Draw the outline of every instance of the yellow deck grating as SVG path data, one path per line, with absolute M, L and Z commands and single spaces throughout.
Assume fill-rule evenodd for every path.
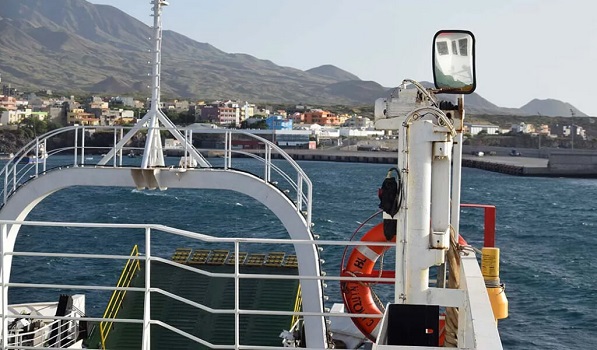
M 248 254 L 245 252 L 239 252 L 239 265 L 243 265 Z M 235 263 L 235 254 L 233 253 L 231 253 L 226 263 L 228 265 L 234 265 Z
M 264 263 L 266 258 L 266 254 L 256 253 L 251 253 L 247 258 L 245 262 L 245 266 L 263 266 Z
M 197 249 L 193 250 L 189 248 L 178 248 L 172 256 L 172 260 L 181 263 L 191 265 L 235 265 L 235 254 L 227 250 L 215 250 Z M 296 255 L 288 255 L 283 252 L 255 253 L 239 252 L 239 265 L 244 266 L 251 266 L 258 267 L 262 266 L 269 267 L 277 267 L 298 268 L 298 261 Z
M 223 265 L 228 257 L 230 251 L 226 250 L 214 250 L 210 256 L 207 261 L 207 264 L 214 265 Z
M 296 255 L 288 255 L 285 260 L 284 265 L 286 267 L 293 268 L 297 268 L 298 266 L 298 261 Z
M 188 261 L 189 264 L 204 264 L 206 263 L 208 258 L 211 251 L 209 250 L 205 250 L 201 249 L 199 250 L 195 250 L 192 255 L 190 259 Z
M 171 260 L 182 264 L 186 263 L 190 256 L 191 255 L 192 249 L 188 248 L 179 248 L 178 247 L 172 256 Z
M 282 265 L 285 256 L 285 252 L 273 252 L 268 254 L 265 262 L 265 266 L 277 267 Z

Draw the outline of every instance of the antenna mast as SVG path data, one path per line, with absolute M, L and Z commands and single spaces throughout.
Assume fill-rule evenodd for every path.
M 162 8 L 170 4 L 165 0 L 151 0 L 154 20 L 153 28 L 152 69 L 151 77 L 152 81 L 151 91 L 152 91 L 150 108 L 147 113 L 115 146 L 108 154 L 101 159 L 98 165 L 104 165 L 138 132 L 144 127 L 148 127 L 147 138 L 145 144 L 141 168 L 145 169 L 165 166 L 163 154 L 162 143 L 160 131 L 160 122 L 182 144 L 184 148 L 189 150 L 189 156 L 196 160 L 199 167 L 211 167 L 207 160 L 192 146 L 192 141 L 183 136 L 173 123 L 160 109 L 161 81 L 161 57 L 162 35 L 162 19 L 161 21 Z
M 149 127 L 141 168 L 146 168 L 156 166 L 164 166 L 163 154 L 161 140 L 161 136 L 159 128 L 159 114 L 161 114 L 160 106 L 161 84 L 161 57 L 162 35 L 162 21 L 161 17 L 162 11 L 162 7 L 170 5 L 166 0 L 152 0 L 154 21 L 153 28 L 153 38 L 152 77 L 152 85 L 151 87 L 152 93 L 150 109 L 147 114 L 150 116 Z

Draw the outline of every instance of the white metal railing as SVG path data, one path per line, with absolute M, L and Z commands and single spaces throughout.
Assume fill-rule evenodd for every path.
M 8 345 L 20 349 L 26 346 L 40 348 L 34 344 L 44 344 L 41 346 L 50 348 L 69 347 L 73 345 L 77 342 L 76 337 L 78 330 L 77 324 L 73 320 L 78 320 L 83 315 L 79 312 L 73 311 L 61 319 L 56 319 L 52 318 L 52 322 L 43 324 L 44 326 L 29 332 L 9 333 L 7 338 Z M 35 316 L 20 314 L 20 318 L 39 318 Z M 54 334 L 51 333 L 55 328 L 59 331 Z
M 9 225 L 103 229 L 107 230 L 122 229 L 122 234 L 133 234 L 138 235 L 141 230 L 144 234 L 144 245 L 140 250 L 140 256 L 100 254 L 88 254 L 64 252 L 42 252 L 6 251 L 6 234 L 0 236 L 0 255 L 3 265 L 6 259 L 16 257 L 76 258 L 89 260 L 106 259 L 121 261 L 132 260 L 144 261 L 145 269 L 145 285 L 141 287 L 120 287 L 105 285 L 34 283 L 19 283 L 9 282 L 6 274 L 2 273 L 1 291 L 2 309 L 1 319 L 2 323 L 0 338 L 6 340 L 9 336 L 7 326 L 8 321 L 23 315 L 8 313 L 8 288 L 48 289 L 102 291 L 113 291 L 118 290 L 144 293 L 146 311 L 142 319 L 110 319 L 98 317 L 85 317 L 89 321 L 141 324 L 143 328 L 143 349 L 150 349 L 150 326 L 155 325 L 168 329 L 186 338 L 213 349 L 283 349 L 283 347 L 252 346 L 240 344 L 240 315 L 316 316 L 321 317 L 355 317 L 382 318 L 381 314 L 330 314 L 328 309 L 317 312 L 276 311 L 268 310 L 240 309 L 239 285 L 241 280 L 250 279 L 291 280 L 317 280 L 323 283 L 334 281 L 387 282 L 395 282 L 394 278 L 341 276 L 339 271 L 316 276 L 273 274 L 253 274 L 240 272 L 240 259 L 234 259 L 234 273 L 217 273 L 178 263 L 152 254 L 152 246 L 158 244 L 163 235 L 172 235 L 179 238 L 189 239 L 196 243 L 196 248 L 203 248 L 212 243 L 216 243 L 220 247 L 225 245 L 233 246 L 234 256 L 238 257 L 242 245 L 244 250 L 251 250 L 244 247 L 256 244 L 276 247 L 275 251 L 280 251 L 279 246 L 302 245 L 315 245 L 317 249 L 326 246 L 385 246 L 388 242 L 374 242 L 321 240 L 315 241 L 305 240 L 254 238 L 216 237 L 160 225 L 136 224 L 111 224 L 87 223 L 0 221 L 0 233 L 6 233 Z M 213 344 L 168 324 L 161 320 L 151 318 L 151 306 L 149 302 L 151 293 L 161 295 L 183 303 L 189 307 L 215 314 L 225 314 L 234 315 L 235 321 L 234 344 Z M 235 287 L 234 307 L 229 309 L 216 309 L 151 285 L 151 267 L 153 263 L 167 264 L 173 267 L 210 277 L 234 279 Z M 73 315 L 62 317 L 48 316 L 35 318 L 52 320 L 77 320 L 80 316 Z M 467 320 L 472 319 L 469 301 L 464 301 L 462 317 Z M 9 343 L 0 345 L 0 349 L 27 349 L 30 347 L 13 345 Z M 487 324 L 494 324 L 490 311 L 487 315 L 476 314 L 475 319 L 487 316 Z M 468 283 L 476 283 L 483 280 L 474 274 L 473 279 Z M 475 335 L 480 330 L 472 328 L 468 330 Z M 488 339 L 487 342 L 499 341 L 499 336 L 496 332 L 497 339 Z M 477 263 L 472 254 L 470 261 Z M 485 288 L 482 283 L 475 287 Z M 477 264 L 475 271 L 480 269 Z
M 88 160 L 88 156 L 103 154 L 114 147 L 130 127 L 116 126 L 70 126 L 49 132 L 33 140 L 15 154 L 0 171 L 0 178 L 2 182 L 0 189 L 0 209 L 12 194 L 28 181 L 56 168 L 87 166 L 98 166 Z M 210 137 L 219 137 L 223 143 L 223 149 L 201 149 L 205 151 L 223 151 L 223 169 L 228 170 L 239 170 L 248 172 L 260 178 L 265 182 L 277 186 L 291 198 L 299 212 L 304 214 L 309 226 L 311 222 L 312 200 L 312 183 L 306 174 L 300 167 L 283 149 L 266 139 L 242 130 L 214 129 L 198 129 L 180 128 L 187 140 L 193 140 L 193 135 L 210 135 Z M 127 147 L 123 146 L 115 152 L 112 162 L 101 167 L 120 167 L 132 165 L 123 165 L 128 152 L 137 151 L 142 153 L 143 148 Z M 86 144 L 87 135 L 92 133 L 112 135 L 112 143 L 104 147 L 96 147 Z M 262 149 L 252 150 L 234 149 L 233 138 L 243 138 L 251 140 L 264 147 Z M 262 168 L 251 167 L 244 162 L 232 162 L 235 156 L 257 160 Z M 63 141 L 60 147 L 49 148 L 57 144 L 57 140 L 62 140 L 71 138 L 72 144 L 65 146 Z M 189 144 L 178 150 L 183 152 L 183 156 L 189 157 Z M 273 177 L 274 173 L 284 183 L 279 183 Z M 274 163 L 275 158 L 281 159 L 281 163 Z
M 3 278 L 1 284 L 2 290 L 1 297 L 3 306 L 2 322 L 20 315 L 9 314 L 7 310 L 7 288 L 79 290 L 96 291 L 112 291 L 116 290 L 140 292 L 145 292 L 145 301 L 153 293 L 162 295 L 184 303 L 190 307 L 216 314 L 229 314 L 235 316 L 235 343 L 224 345 L 213 344 L 158 320 L 150 318 L 151 313 L 146 311 L 143 320 L 127 319 L 110 319 L 98 317 L 85 317 L 89 321 L 98 321 L 118 323 L 137 323 L 143 325 L 143 349 L 149 349 L 149 326 L 156 325 L 166 328 L 182 336 L 214 349 L 283 349 L 283 347 L 252 346 L 240 344 L 240 315 L 312 316 L 327 317 L 331 316 L 328 309 L 317 312 L 307 312 L 259 310 L 240 309 L 239 290 L 240 281 L 244 279 L 302 280 L 316 280 L 324 282 L 341 281 L 393 282 L 394 278 L 370 277 L 364 278 L 343 276 L 332 274 L 317 276 L 262 274 L 254 274 L 240 273 L 239 259 L 235 259 L 234 273 L 217 273 L 177 263 L 151 254 L 152 237 L 156 238 L 155 232 L 183 237 L 196 241 L 198 247 L 208 243 L 215 243 L 233 245 L 236 258 L 241 250 L 241 246 L 256 244 L 277 246 L 282 245 L 302 244 L 322 246 L 333 246 L 388 245 L 382 242 L 338 241 L 326 240 L 315 241 L 305 240 L 252 238 L 221 238 L 160 225 L 126 224 L 73 223 L 57 222 L 32 222 L 0 221 L 0 232 L 7 232 L 8 225 L 85 228 L 124 229 L 123 234 L 139 234 L 139 230 L 143 230 L 145 234 L 144 246 L 139 256 L 99 254 L 87 254 L 63 252 L 41 252 L 5 251 L 5 238 L 1 238 L 0 254 L 3 260 L 9 257 L 45 257 L 49 258 L 106 259 L 126 261 L 130 259 L 144 261 L 146 277 L 144 287 L 119 287 L 104 285 L 58 284 L 42 283 L 12 283 Z M 151 286 L 150 281 L 151 266 L 153 262 L 166 264 L 205 276 L 235 279 L 235 300 L 233 309 L 216 309 L 196 302 L 162 289 Z M 333 313 L 333 317 L 359 317 L 382 318 L 377 314 L 339 314 Z M 54 320 L 76 320 L 77 316 L 67 317 L 41 316 L 35 318 Z M 26 349 L 27 347 L 7 345 L 3 345 L 0 349 Z M 145 307 L 150 310 L 151 306 L 148 302 Z M 7 331 L 4 324 L 2 330 Z M 0 337 L 4 340 L 4 332 Z

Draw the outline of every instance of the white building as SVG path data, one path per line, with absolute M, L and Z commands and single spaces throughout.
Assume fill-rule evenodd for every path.
M 20 123 L 23 120 L 30 117 L 36 117 L 40 120 L 46 120 L 48 112 L 33 112 L 30 108 L 25 110 L 17 110 L 3 111 L 0 117 L 0 124 L 3 126 Z
M 535 131 L 534 125 L 522 122 L 518 124 L 513 124 L 511 128 L 511 131 L 515 133 L 522 133 L 524 134 L 536 132 Z
M 369 119 L 370 118 L 355 115 L 346 120 L 343 126 L 347 127 L 358 128 L 367 129 L 374 128 L 374 122 Z
M 499 134 L 499 126 L 494 125 L 490 124 L 465 124 L 465 128 L 468 129 L 468 133 L 472 136 L 476 135 L 483 131 L 485 131 L 487 134 L 492 135 Z
M 240 120 L 241 122 L 245 120 L 254 116 L 256 108 L 255 104 L 249 104 L 247 101 L 243 106 L 240 111 Z
M 570 137 L 573 133 L 575 137 L 578 137 L 584 140 L 586 140 L 586 130 L 580 126 L 576 125 L 571 125 L 567 126 L 563 126 L 563 136 L 566 137 Z
M 340 136 L 340 130 L 335 128 L 329 128 L 323 127 L 315 134 L 318 135 L 320 139 L 321 138 L 339 138 Z
M 382 136 L 384 135 L 384 131 L 380 130 L 368 129 L 352 128 L 344 127 L 339 129 L 340 131 L 340 136 L 347 137 L 375 137 Z

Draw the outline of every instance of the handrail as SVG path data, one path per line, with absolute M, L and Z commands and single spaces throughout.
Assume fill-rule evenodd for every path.
M 294 308 L 294 312 L 296 313 L 300 312 L 302 304 L 302 296 L 300 283 L 298 286 L 296 298 Z M 299 318 L 298 314 L 294 314 L 291 321 L 290 328 L 291 329 L 295 324 L 298 320 Z
M 296 161 L 281 148 L 274 143 L 260 136 L 241 130 L 226 130 L 225 135 L 225 170 L 233 167 L 231 162 L 233 153 L 245 155 L 262 161 L 265 167 L 263 178 L 266 182 L 271 182 L 271 171 L 272 169 L 282 176 L 291 186 L 296 193 L 295 205 L 300 213 L 304 212 L 306 217 L 307 223 L 310 228 L 312 217 L 312 187 L 312 183 L 309 178 Z M 249 153 L 232 149 L 232 134 L 242 135 L 253 138 L 261 142 L 265 145 L 265 150 L 259 150 L 263 152 L 263 157 L 249 155 Z M 286 174 L 281 171 L 279 167 L 272 163 L 272 150 L 281 156 L 284 160 L 290 164 L 297 173 L 297 182 L 295 182 Z M 303 205 L 306 206 L 306 210 L 303 210 Z M 305 185 L 303 189 L 303 182 Z
M 133 259 L 128 259 L 125 265 L 116 286 L 119 287 L 129 287 L 132 281 L 135 276 L 136 272 L 140 270 L 140 264 L 139 260 Z M 115 319 L 121 306 L 127 290 L 115 290 L 112 295 L 107 305 L 106 310 L 103 315 L 103 318 Z M 112 328 L 113 322 L 103 321 L 99 325 L 102 349 L 106 349 L 106 341 Z M 135 245 L 132 250 L 130 256 L 139 257 L 138 245 Z
M 2 282 L 2 286 L 8 288 L 46 288 L 70 290 L 116 290 L 122 293 L 114 293 L 109 304 L 111 309 L 117 312 L 122 304 L 122 299 L 126 291 L 140 291 L 144 289 L 131 287 L 130 274 L 140 268 L 140 259 L 146 261 L 147 267 L 154 263 L 166 263 L 178 268 L 188 270 L 197 274 L 225 278 L 234 278 L 238 284 L 242 280 L 259 278 L 277 280 L 292 279 L 302 282 L 309 280 L 332 281 L 360 281 L 364 283 L 372 281 L 386 281 L 391 279 L 382 277 L 345 277 L 333 274 L 325 275 L 264 274 L 246 273 L 219 273 L 203 270 L 198 266 L 183 265 L 151 254 L 148 248 L 146 256 L 140 255 L 136 246 L 130 256 L 123 255 L 56 253 L 28 252 L 2 252 L 5 258 L 13 256 L 38 256 L 93 259 L 115 259 L 127 261 L 116 287 L 112 286 L 108 287 L 93 285 L 70 285 L 19 283 Z M 234 250 L 238 253 L 240 244 L 246 245 L 263 244 L 308 244 L 318 246 L 326 245 L 339 246 L 347 245 L 351 246 L 378 245 L 374 243 L 357 241 L 315 241 L 286 239 L 249 238 L 215 237 L 160 225 L 140 224 L 95 223 L 41 222 L 23 222 L 0 220 L 0 228 L 9 224 L 32 225 L 36 226 L 93 227 L 106 229 L 113 228 L 126 228 L 124 234 L 139 234 L 131 228 L 145 229 L 146 239 L 154 230 L 180 237 L 187 237 L 199 243 L 211 242 L 234 243 Z M 331 317 L 330 311 L 326 309 L 320 312 L 288 311 L 280 311 L 265 310 L 258 308 L 254 309 L 234 308 L 212 309 L 209 305 L 205 305 L 148 285 L 149 280 L 145 279 L 146 288 L 150 295 L 156 293 L 184 303 L 194 308 L 217 314 L 250 315 L 274 315 L 294 317 Z M 100 326 L 100 331 L 109 332 L 112 328 L 112 324 L 129 323 L 141 323 L 141 320 L 119 319 L 107 312 L 102 319 L 87 318 L 87 320 L 102 322 Z M 243 345 L 236 339 L 234 345 L 208 345 L 212 348 L 261 348 Z M 355 314 L 334 314 L 333 317 L 381 317 L 381 315 Z M 196 342 L 203 344 L 206 340 L 192 336 L 176 328 L 176 332 Z M 445 306 L 462 307 L 464 299 L 454 298 Z M 81 319 L 76 317 L 35 316 L 40 319 L 61 319 L 76 320 Z M 149 324 L 166 327 L 162 321 L 149 318 Z M 105 339 L 109 335 L 101 333 L 103 341 L 100 346 L 105 349 Z M 4 320 L 19 316 L 18 315 L 6 314 Z M 238 269 L 239 260 L 235 260 L 235 269 Z M 458 294 L 464 297 L 466 293 Z M 120 295 L 119 300 L 115 295 Z M 295 299 L 295 309 L 297 304 Z
M 460 204 L 461 208 L 479 208 L 484 209 L 484 247 L 495 247 L 495 237 L 496 215 L 496 208 L 494 205 L 476 204 Z
M 12 344 L 20 347 L 25 339 L 28 342 L 35 344 L 43 343 L 45 348 L 53 348 L 61 346 L 64 347 L 68 347 L 72 345 L 76 342 L 76 338 L 73 338 L 64 344 L 62 343 L 62 339 L 67 337 L 71 332 L 71 328 L 66 328 L 60 331 L 56 334 L 50 337 L 51 331 L 55 326 L 61 325 L 66 321 L 75 320 L 81 316 L 81 312 L 75 310 L 62 318 L 54 320 L 40 328 L 32 331 L 13 334 L 9 334 L 7 337 L 7 344 L 10 345 Z M 33 316 L 27 314 L 20 316 L 24 317 L 28 316 L 32 318 L 38 319 L 39 315 Z
M 298 195 L 297 201 L 302 204 L 302 202 L 309 203 L 307 196 L 303 193 L 302 193 L 300 187 L 299 189 L 300 184 L 296 184 L 290 177 L 288 174 L 284 173 L 282 169 L 274 164 L 271 164 L 271 168 L 278 174 L 284 178 L 291 186 L 293 190 L 297 192 L 297 197 Z M 265 163 L 266 160 L 257 155 L 253 153 L 242 151 L 235 150 L 231 150 L 231 153 L 233 153 L 252 158 Z M 300 204 L 298 209 L 302 211 L 302 207 Z
M 60 168 L 98 166 L 94 164 L 86 164 L 84 156 L 93 153 L 97 154 L 99 149 L 107 150 L 115 147 L 118 140 L 118 136 L 131 128 L 119 126 L 69 126 L 59 129 L 53 130 L 33 140 L 15 154 L 0 170 L 0 208 L 5 204 L 10 196 L 29 180 Z M 248 171 L 258 177 L 271 184 L 272 171 L 281 177 L 282 181 L 290 185 L 289 190 L 294 193 L 288 197 L 293 201 L 297 211 L 304 215 L 309 227 L 312 219 L 312 184 L 306 173 L 301 169 L 297 162 L 282 149 L 270 141 L 258 135 L 242 130 L 217 129 L 201 130 L 186 128 L 178 129 L 188 135 L 199 134 L 219 134 L 224 136 L 224 170 L 243 170 L 236 168 L 232 168 L 232 158 L 239 155 L 248 156 L 261 162 L 262 171 Z M 85 146 L 85 135 L 93 130 L 100 132 L 114 132 L 114 144 L 103 147 L 91 146 Z M 233 149 L 232 142 L 233 135 L 250 138 L 264 145 L 265 149 L 256 154 Z M 63 138 L 64 133 L 75 133 L 74 144 L 60 146 L 49 150 L 47 145 L 53 144 L 54 138 Z M 136 149 L 133 147 L 121 147 L 117 152 L 113 161 L 100 167 L 122 167 L 124 156 L 122 150 Z M 61 162 L 67 162 L 57 167 L 48 168 L 48 159 L 56 159 L 55 155 L 64 155 L 75 156 L 67 160 L 62 158 Z M 290 165 L 290 172 L 285 172 L 273 162 L 273 154 Z M 22 163 L 28 155 L 36 155 L 36 160 L 31 164 Z

